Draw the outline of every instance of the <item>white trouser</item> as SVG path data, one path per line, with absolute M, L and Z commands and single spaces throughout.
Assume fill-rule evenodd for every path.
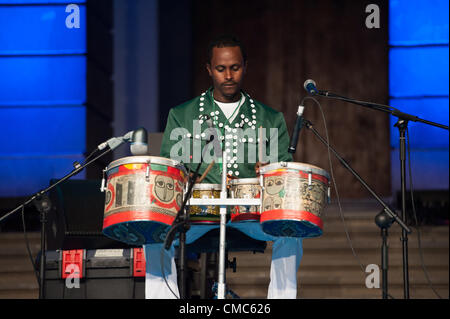
M 179 299 L 179 294 L 177 282 L 177 272 L 174 257 L 175 249 L 173 244 L 168 251 L 164 249 L 163 244 L 158 244 L 144 245 L 145 256 L 146 260 L 146 269 L 145 292 L 146 299 Z M 161 265 L 161 254 L 163 256 L 164 274 Z M 166 280 L 163 280 L 165 276 Z
M 299 268 L 303 252 L 302 245 L 302 238 L 285 237 L 281 237 L 273 242 L 272 253 L 272 257 L 270 271 L 270 281 L 267 299 L 296 299 L 297 295 L 297 271 Z
M 274 237 L 263 233 L 259 223 L 240 223 L 232 224 L 228 223 L 227 227 L 232 227 L 238 229 L 253 238 L 258 240 L 273 241 L 271 266 L 270 269 L 270 281 L 267 298 L 272 299 L 295 299 L 297 296 L 297 271 L 299 267 L 303 252 L 302 245 L 302 238 L 282 237 Z M 174 260 L 175 251 L 174 247 L 177 243 L 175 241 L 169 251 L 165 250 L 162 244 L 156 244 L 144 245 L 146 260 L 146 275 L 145 290 L 147 299 L 173 299 L 179 297 L 176 268 Z M 212 229 L 220 227 L 218 225 L 206 226 L 197 226 L 193 225 L 187 233 L 186 243 L 190 244 Z M 165 282 L 161 268 L 161 252 L 163 252 L 164 258 L 164 273 L 167 283 Z

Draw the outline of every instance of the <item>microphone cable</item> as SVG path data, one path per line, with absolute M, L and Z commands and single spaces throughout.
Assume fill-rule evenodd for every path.
M 408 172 L 409 176 L 410 192 L 412 208 L 413 213 L 415 221 L 415 227 L 417 231 L 417 235 L 419 255 L 421 261 L 421 265 L 428 284 L 436 296 L 440 299 L 442 298 L 435 289 L 433 285 L 428 272 L 425 266 L 423 255 L 423 251 L 421 243 L 421 239 L 420 226 L 418 222 L 415 205 L 413 191 L 412 172 L 411 165 L 410 142 L 409 132 L 408 127 L 406 131 L 407 137 L 407 141 L 408 163 Z
M 84 161 L 86 162 L 91 158 L 98 152 L 96 151 L 99 151 L 97 147 L 96 149 L 95 149 L 87 156 L 86 156 Z M 88 153 L 83 154 L 85 155 Z
M 167 280 L 164 268 L 164 255 L 165 245 L 165 241 L 163 241 L 160 253 L 160 265 L 163 278 L 166 285 L 170 291 L 175 297 L 176 299 L 180 299 L 180 296 L 175 293 L 171 288 Z M 189 165 L 188 167 L 188 175 L 189 177 L 191 173 L 191 169 Z M 177 278 L 178 280 L 178 276 L 177 274 Z M 167 238 L 167 233 L 166 236 Z
M 30 248 L 29 239 L 27 235 L 25 219 L 25 208 L 26 207 L 22 206 L 21 213 L 23 230 L 25 242 L 26 247 L 29 258 L 33 268 L 38 285 L 39 288 L 40 286 L 40 277 L 38 269 L 35 262 Z
M 334 185 L 339 209 L 340 216 L 343 223 L 344 229 L 346 234 L 347 240 L 350 246 L 353 255 L 356 259 L 361 267 L 361 271 L 365 274 L 365 267 L 356 253 L 351 240 L 345 220 L 342 210 L 338 188 L 334 176 L 333 165 L 332 165 L 330 149 L 329 144 L 329 136 L 327 127 L 326 123 L 326 119 L 321 105 L 316 99 L 312 97 L 307 96 L 303 98 L 301 105 L 305 105 L 303 104 L 305 100 L 310 99 L 314 101 L 319 107 L 322 117 L 324 124 L 325 131 L 327 142 L 328 157 L 329 161 L 331 177 Z
M 165 251 L 164 243 L 162 243 L 162 245 L 160 253 L 160 265 L 163 278 L 166 285 L 170 291 L 175 297 L 176 299 L 180 299 L 180 298 L 171 288 L 168 282 L 165 274 L 164 265 L 164 249 Z M 170 259 L 170 263 L 171 265 L 171 261 Z M 178 280 L 178 276 L 177 274 L 177 278 Z M 175 271 L 177 272 L 176 268 Z

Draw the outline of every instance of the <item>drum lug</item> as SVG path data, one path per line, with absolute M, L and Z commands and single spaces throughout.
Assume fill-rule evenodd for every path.
M 261 186 L 260 195 L 261 202 L 259 206 L 259 213 L 262 214 L 263 210 L 263 203 L 265 191 L 264 183 L 264 179 L 262 173 L 260 176 L 260 188 Z
M 101 188 L 100 186 L 100 191 L 103 192 L 106 190 L 105 183 L 105 175 L 106 169 L 103 169 L 102 177 Z
M 308 173 L 308 186 L 311 186 L 312 184 L 312 174 L 310 173 Z
M 147 166 L 145 178 L 146 182 L 149 182 L 150 178 L 149 179 L 150 173 L 150 161 L 148 161 L 147 164 Z
M 327 193 L 328 197 L 328 204 L 332 203 L 331 202 L 331 187 L 328 187 Z

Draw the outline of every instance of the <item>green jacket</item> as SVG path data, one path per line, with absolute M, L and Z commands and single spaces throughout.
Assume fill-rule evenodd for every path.
M 240 108 L 239 112 L 230 124 L 222 111 L 213 101 L 212 87 L 201 95 L 170 110 L 160 152 L 160 156 L 183 162 L 187 170 L 195 171 L 203 155 L 204 162 L 198 171 L 200 177 L 211 161 L 215 160 L 214 166 L 203 181 L 205 183 L 221 184 L 222 164 L 221 158 L 214 157 L 213 143 L 208 143 L 212 131 L 208 129 L 208 120 L 216 129 L 222 150 L 228 150 L 227 157 L 227 173 L 238 178 L 247 178 L 256 177 L 255 164 L 259 157 L 259 145 L 257 141 L 259 134 L 259 126 L 265 128 L 265 155 L 263 162 L 271 162 L 292 161 L 292 155 L 287 152 L 289 145 L 289 138 L 283 114 L 253 99 L 246 93 L 242 91 L 245 97 L 245 101 Z

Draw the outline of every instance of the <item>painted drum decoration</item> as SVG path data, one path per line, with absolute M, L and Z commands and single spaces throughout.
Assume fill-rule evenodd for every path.
M 321 218 L 321 214 L 323 209 L 329 201 L 329 174 L 321 168 L 303 163 L 283 162 L 266 165 L 260 169 L 263 180 L 264 189 L 263 190 L 261 221 L 262 228 L 265 233 L 275 236 L 298 237 L 309 238 L 321 236 L 323 232 L 323 222 Z
M 258 178 L 242 178 L 240 179 L 233 179 L 229 181 L 229 190 L 231 198 L 247 198 L 249 199 L 260 198 L 261 194 L 261 187 Z M 230 206 L 231 216 L 231 222 L 260 221 L 260 210 L 259 206 Z
M 202 205 L 200 206 L 190 206 L 190 219 L 193 224 L 220 224 L 220 206 L 210 206 Z M 213 184 L 202 183 L 193 185 L 192 194 L 192 198 L 210 198 L 220 198 L 221 186 L 220 184 Z
M 113 161 L 106 169 L 107 180 L 103 226 L 103 233 L 110 238 L 132 245 L 139 245 L 163 242 L 168 231 L 173 222 L 182 203 L 186 178 L 186 170 L 179 162 L 161 157 L 147 156 L 132 156 Z

